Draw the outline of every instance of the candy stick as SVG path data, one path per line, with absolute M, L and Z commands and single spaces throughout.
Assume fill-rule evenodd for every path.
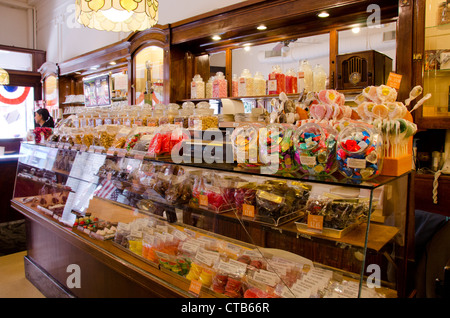
M 409 98 L 405 101 L 405 105 L 408 107 L 411 102 L 412 101 L 422 94 L 423 90 L 421 86 L 419 85 L 417 86 L 416 86 L 410 91 Z
M 411 113 L 415 110 L 419 108 L 426 101 L 431 98 L 431 94 L 429 92 L 428 94 L 424 96 L 421 100 L 418 101 L 416 105 L 415 105 L 413 109 L 410 110 L 410 114 Z

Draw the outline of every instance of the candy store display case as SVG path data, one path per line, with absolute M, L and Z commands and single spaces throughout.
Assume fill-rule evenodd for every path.
M 405 282 L 402 271 L 396 272 L 394 281 L 388 272 L 392 262 L 398 268 L 403 268 L 404 253 L 408 245 L 409 187 L 411 175 L 407 173 L 397 177 L 379 176 L 370 180 L 358 181 L 345 178 L 337 172 L 325 178 L 290 174 L 269 174 L 264 170 L 247 169 L 234 163 L 213 164 L 199 163 L 174 163 L 169 158 L 137 157 L 129 152 L 123 155 L 103 151 L 94 153 L 80 147 L 22 143 L 12 207 L 27 217 L 29 235 L 26 268 L 33 283 L 39 284 L 37 277 L 48 277 L 65 297 L 217 297 L 221 298 L 364 297 L 402 297 Z M 73 288 L 68 282 L 66 268 L 71 264 L 79 265 L 85 278 L 81 288 Z M 380 265 L 382 285 L 369 288 L 365 277 L 368 264 Z

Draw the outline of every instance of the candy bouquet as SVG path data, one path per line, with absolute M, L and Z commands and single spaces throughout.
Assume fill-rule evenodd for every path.
M 411 112 L 419 107 L 432 96 L 428 94 L 418 101 L 413 110 L 408 111 L 408 107 L 412 101 L 422 94 L 423 91 L 421 86 L 417 86 L 412 89 L 405 103 L 397 102 L 397 92 L 395 89 L 385 85 L 379 86 L 368 86 L 355 99 L 355 103 L 358 105 L 356 111 L 363 121 L 371 124 L 383 133 L 384 141 L 384 157 L 398 158 L 410 154 L 410 138 L 417 132 L 417 126 L 412 121 Z

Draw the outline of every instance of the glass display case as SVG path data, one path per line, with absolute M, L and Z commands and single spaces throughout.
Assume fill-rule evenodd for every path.
M 164 59 L 164 49 L 157 46 L 150 46 L 144 48 L 137 53 L 134 60 L 135 76 L 135 97 L 136 105 L 148 104 L 153 105 L 159 104 L 163 102 Z
M 444 129 L 448 128 L 450 117 L 450 101 L 449 97 L 450 81 L 450 5 L 448 1 L 438 0 L 425 0 L 420 2 L 420 8 L 416 31 L 418 35 L 417 40 L 417 50 L 414 59 L 420 62 L 420 68 L 417 69 L 417 78 L 418 84 L 423 86 L 423 92 L 424 96 L 431 93 L 431 97 L 417 111 L 416 117 L 419 127 L 426 129 Z
M 305 176 L 295 172 L 270 174 L 259 168 L 247 169 L 234 163 L 176 163 L 167 158 L 152 158 L 131 152 L 118 153 L 82 148 L 65 143 L 47 142 L 43 144 L 22 143 L 12 206 L 30 218 L 38 217 L 39 223 L 56 224 L 64 237 L 82 242 L 127 266 L 133 271 L 146 273 L 183 297 L 267 298 L 342 297 L 401 297 L 404 283 L 401 278 L 406 240 L 410 177 L 409 173 L 396 177 L 379 176 L 369 181 L 353 181 L 338 173 L 324 177 Z M 59 281 L 62 285 L 67 286 L 67 281 Z

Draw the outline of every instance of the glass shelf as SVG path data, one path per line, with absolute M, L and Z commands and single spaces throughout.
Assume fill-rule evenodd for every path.
M 346 178 L 337 171 L 333 175 L 321 177 L 305 175 L 297 172 L 289 172 L 265 173 L 261 167 L 255 167 L 249 168 L 240 166 L 236 163 L 217 163 L 195 162 L 193 158 L 191 161 L 174 162 L 169 156 L 153 158 L 145 156 L 143 160 L 153 162 L 164 164 L 176 164 L 189 167 L 215 170 L 225 172 L 251 176 L 256 176 L 290 180 L 317 183 L 326 183 L 331 185 L 349 187 L 353 187 L 372 190 L 394 181 L 410 173 L 410 171 L 400 176 L 395 177 L 382 175 L 370 180 L 359 180 Z M 56 155 L 58 148 L 51 148 L 43 145 L 39 145 L 40 152 L 49 154 L 46 158 L 51 161 L 48 165 L 44 162 L 41 164 L 46 167 L 53 166 L 53 162 Z M 23 151 L 29 147 L 30 152 L 35 152 L 35 145 L 31 143 L 23 143 L 22 146 Z M 135 155 L 129 153 L 125 155 L 127 158 L 134 159 Z M 101 154 L 96 153 L 96 155 L 107 157 Z M 43 157 L 44 161 L 48 160 Z M 109 153 L 107 156 L 111 156 Z

